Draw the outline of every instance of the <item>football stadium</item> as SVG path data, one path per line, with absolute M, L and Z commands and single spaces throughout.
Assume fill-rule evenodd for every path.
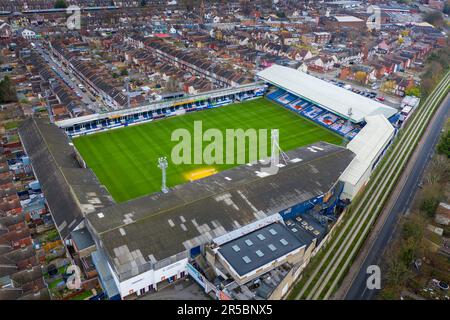
M 339 213 L 363 187 L 394 137 L 397 110 L 293 69 L 275 65 L 260 72 L 255 83 L 164 101 L 152 102 L 140 107 L 64 120 L 56 123 L 49 123 L 42 119 L 32 118 L 20 127 L 19 134 L 42 188 L 61 237 L 79 251 L 84 265 L 94 265 L 107 298 L 120 299 L 143 295 L 189 275 L 212 297 L 219 299 L 279 299 L 284 296 L 326 238 L 329 229 Z M 228 129 L 279 129 L 279 146 L 286 157 L 278 165 L 278 174 L 262 174 L 259 161 L 240 164 L 172 164 L 170 156 L 176 141 L 171 140 L 172 131 L 182 128 L 195 135 L 194 123 L 201 120 L 203 131 L 214 128 L 224 132 Z M 159 157 L 168 157 L 167 180 L 168 192 L 161 192 L 162 170 L 157 166 Z M 263 291 L 254 292 L 254 282 L 258 280 Z
M 121 202 L 161 190 L 161 171 L 157 166 L 159 157 L 167 155 L 169 162 L 167 173 L 167 183 L 170 187 L 203 177 L 202 172 L 206 173 L 217 172 L 231 168 L 234 164 L 219 164 L 212 167 L 199 164 L 189 164 L 173 165 L 170 160 L 171 151 L 177 142 L 171 140 L 171 133 L 175 130 L 181 128 L 188 129 L 194 137 L 194 121 L 202 121 L 202 129 L 216 128 L 222 131 L 225 138 L 225 129 L 279 129 L 280 143 L 282 149 L 286 151 L 320 141 L 340 144 L 343 140 L 338 135 L 318 125 L 282 108 L 264 97 L 222 107 L 165 119 L 136 126 L 132 126 L 90 135 L 80 136 L 73 140 L 76 147 L 89 167 L 94 171 L 101 183 L 105 185 L 116 201 Z

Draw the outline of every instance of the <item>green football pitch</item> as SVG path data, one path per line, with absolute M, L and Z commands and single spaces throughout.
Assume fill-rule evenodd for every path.
M 339 144 L 343 141 L 340 136 L 287 110 L 264 98 L 208 110 L 200 111 L 143 124 L 121 128 L 75 138 L 74 143 L 89 167 L 93 170 L 100 181 L 108 190 L 117 202 L 122 202 L 148 194 L 159 191 L 161 187 L 161 171 L 157 166 L 158 158 L 165 155 L 168 159 L 167 182 L 169 187 L 184 183 L 211 173 L 228 169 L 238 164 L 215 164 L 211 165 L 193 164 L 186 164 L 176 165 L 172 163 L 170 157 L 173 148 L 180 141 L 171 141 L 172 132 L 179 128 L 185 128 L 193 133 L 194 121 L 202 121 L 203 132 L 210 128 L 215 128 L 224 133 L 225 142 L 225 129 L 279 129 L 279 139 L 282 150 L 286 151 L 319 141 Z M 270 133 L 268 133 L 268 152 L 270 155 Z M 203 148 L 210 143 L 203 141 Z

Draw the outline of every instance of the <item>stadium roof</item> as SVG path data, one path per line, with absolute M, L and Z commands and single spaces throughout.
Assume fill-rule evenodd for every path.
M 93 230 L 93 234 L 101 241 L 103 250 L 119 276 L 123 280 L 153 268 L 156 263 L 164 262 L 164 267 L 169 259 L 181 253 L 185 254 L 189 249 L 205 243 L 239 228 L 326 193 L 333 187 L 354 156 L 351 150 L 319 141 L 312 146 L 292 150 L 287 153 L 291 160 L 274 175 L 261 177 L 260 164 L 244 165 L 220 172 L 212 176 L 174 187 L 167 194 L 160 192 L 115 205 L 87 215 L 87 226 Z
M 387 144 L 394 134 L 395 129 L 387 119 L 380 115 L 366 117 L 367 123 L 361 131 L 348 143 L 347 148 L 355 153 L 356 156 L 343 174 L 341 178 L 342 181 L 356 185 L 373 163 L 380 152 Z
M 75 157 L 75 152 L 64 132 L 56 127 L 39 118 L 28 118 L 18 130 L 25 149 L 32 162 L 35 174 L 40 183 L 58 230 L 63 238 L 67 237 L 82 221 L 85 214 L 113 203 L 111 196 L 99 183 L 92 170 L 81 168 Z
M 284 89 L 289 92 L 312 102 L 348 120 L 348 112 L 351 107 L 352 115 L 350 120 L 355 123 L 363 122 L 365 117 L 372 115 L 383 114 L 387 119 L 397 113 L 397 110 L 376 101 L 352 92 L 328 82 L 294 69 L 278 65 L 273 65 L 257 74 L 260 79 Z

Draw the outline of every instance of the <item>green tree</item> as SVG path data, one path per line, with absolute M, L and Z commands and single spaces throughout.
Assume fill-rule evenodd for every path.
M 405 283 L 408 278 L 410 274 L 410 270 L 403 262 L 401 258 L 394 254 L 394 256 L 389 257 L 387 263 L 387 270 L 385 278 L 387 286 L 395 286 L 393 287 L 401 286 Z
M 194 10 L 194 9 L 196 5 L 196 0 L 183 0 L 181 1 L 183 6 L 185 7 L 187 11 L 191 11 Z
M 251 13 L 252 7 L 251 2 L 248 0 L 241 0 L 240 3 L 241 10 L 244 15 L 249 15 Z
M 405 266 L 410 266 L 413 262 L 415 258 L 415 255 L 417 247 L 414 245 L 413 240 L 408 240 L 410 241 L 404 241 L 401 248 L 400 257 L 401 260 Z
M 65 0 L 56 0 L 54 6 L 54 8 L 60 9 L 63 8 L 67 8 L 67 4 Z
M 363 71 L 357 71 L 355 74 L 355 80 L 360 83 L 366 83 L 367 77 L 367 73 Z
M 445 155 L 450 159 L 450 130 L 446 130 L 448 131 L 446 133 L 442 135 L 440 142 L 437 147 L 438 152 Z
M 421 241 L 423 236 L 423 226 L 424 228 L 423 222 L 419 221 L 416 217 L 416 219 L 408 218 L 404 223 L 402 227 L 402 238 L 406 240 L 409 239 L 413 239 L 418 242 L 417 243 Z
M 443 12 L 445 14 L 450 14 L 450 0 L 449 0 L 445 3 L 444 7 Z
M 276 12 L 277 17 L 280 18 L 286 18 L 286 15 L 284 11 L 279 10 L 279 11 Z
M 8 76 L 5 76 L 3 80 L 1 81 L 0 82 L 0 103 L 4 103 L 17 102 L 17 96 L 15 86 Z
M 431 24 L 436 27 L 442 27 L 444 22 L 442 13 L 438 11 L 431 11 L 433 12 L 428 12 L 424 14 L 424 21 L 425 21 Z
M 406 95 L 410 95 L 418 97 L 420 97 L 421 91 L 420 93 L 420 88 L 419 88 L 415 86 L 410 88 L 409 88 L 405 90 Z
M 433 89 L 435 84 L 433 80 L 429 78 L 426 78 L 422 80 L 421 85 L 421 92 L 422 92 L 426 95 L 430 94 Z

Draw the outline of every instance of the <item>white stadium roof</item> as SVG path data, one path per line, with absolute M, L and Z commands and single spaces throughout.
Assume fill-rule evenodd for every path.
M 395 129 L 387 119 L 381 115 L 380 115 L 366 117 L 367 123 L 361 131 L 348 143 L 347 148 L 355 153 L 356 156 L 341 176 L 341 181 L 355 185 L 364 177 L 366 173 L 373 164 L 382 151 L 387 145 L 395 133 Z
M 277 65 L 274 65 L 261 71 L 256 75 L 262 80 L 277 86 L 295 95 L 299 96 L 316 104 L 346 119 L 348 118 L 348 112 L 351 107 L 352 115 L 350 120 L 355 123 L 360 123 L 368 116 L 381 114 L 389 118 L 398 112 L 393 108 L 335 85 L 292 68 Z

